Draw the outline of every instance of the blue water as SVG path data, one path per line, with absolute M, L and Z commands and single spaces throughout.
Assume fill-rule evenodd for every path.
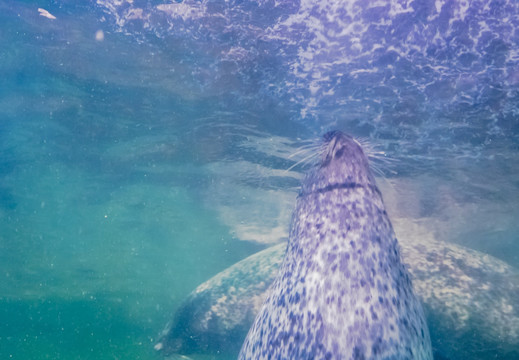
M 421 219 L 438 238 L 491 254 L 515 267 L 519 262 L 519 106 L 519 4 L 515 1 L 353 1 L 180 1 L 176 2 L 99 0 L 95 1 L 13 1 L 0 3 L 0 359 L 157 359 L 152 349 L 156 337 L 182 299 L 201 282 L 249 254 L 285 236 L 303 165 L 287 171 L 300 157 L 290 155 L 326 131 L 337 128 L 364 138 L 391 160 L 377 164 L 397 195 L 387 198 L 394 216 Z M 46 9 L 55 19 L 40 15 L 38 8 Z

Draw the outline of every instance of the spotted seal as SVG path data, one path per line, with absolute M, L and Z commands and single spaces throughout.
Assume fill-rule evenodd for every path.
M 399 359 L 428 360 L 433 359 L 429 332 L 421 304 L 414 294 L 410 276 L 400 259 L 400 249 L 377 186 L 369 167 L 367 158 L 358 142 L 342 132 L 335 131 L 325 134 L 321 162 L 304 180 L 294 211 L 287 250 L 283 263 L 264 303 L 243 344 L 238 359 Z
M 415 292 L 423 303 L 433 346 L 434 359 L 461 359 L 484 360 L 491 358 L 505 360 L 515 360 L 519 358 L 519 278 L 519 272 L 504 262 L 489 255 L 457 245 L 436 240 L 428 229 L 408 219 L 393 219 L 402 252 L 402 259 L 410 271 Z M 236 358 L 245 337 L 266 296 L 268 288 L 277 274 L 287 245 L 283 242 L 256 253 L 240 261 L 201 284 L 186 297 L 163 332 L 157 347 L 163 354 L 221 354 L 226 358 Z

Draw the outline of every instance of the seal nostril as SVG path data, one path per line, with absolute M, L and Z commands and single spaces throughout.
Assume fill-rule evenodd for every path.
M 339 158 L 344 154 L 345 150 L 345 149 L 346 148 L 342 147 L 336 151 L 335 154 L 335 158 Z

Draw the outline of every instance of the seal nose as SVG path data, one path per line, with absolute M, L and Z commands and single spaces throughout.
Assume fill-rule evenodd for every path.
M 337 159 L 341 157 L 345 152 L 345 148 L 348 141 L 351 137 L 347 135 L 340 131 L 332 131 L 324 135 L 325 141 L 327 141 L 327 152 L 326 150 L 327 155 L 326 157 L 329 162 L 333 159 Z
M 325 167 L 329 165 L 331 161 L 339 156 L 343 154 L 342 147 L 337 148 L 340 143 L 339 139 L 345 136 L 345 134 L 337 130 L 327 132 L 327 133 L 323 135 L 325 150 L 323 154 L 323 160 L 321 164 L 322 167 Z
M 332 130 L 334 131 L 330 131 L 324 134 L 323 137 L 324 142 L 328 143 L 329 142 L 334 138 L 344 133 L 340 132 L 342 131 L 336 130 Z

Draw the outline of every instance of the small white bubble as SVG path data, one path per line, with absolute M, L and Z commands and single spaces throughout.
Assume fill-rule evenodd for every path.
M 42 8 L 38 8 L 38 11 L 40 15 L 49 19 L 54 20 L 57 18 L 46 10 Z
M 95 40 L 98 41 L 103 41 L 104 39 L 104 32 L 102 30 L 98 30 L 95 35 Z

